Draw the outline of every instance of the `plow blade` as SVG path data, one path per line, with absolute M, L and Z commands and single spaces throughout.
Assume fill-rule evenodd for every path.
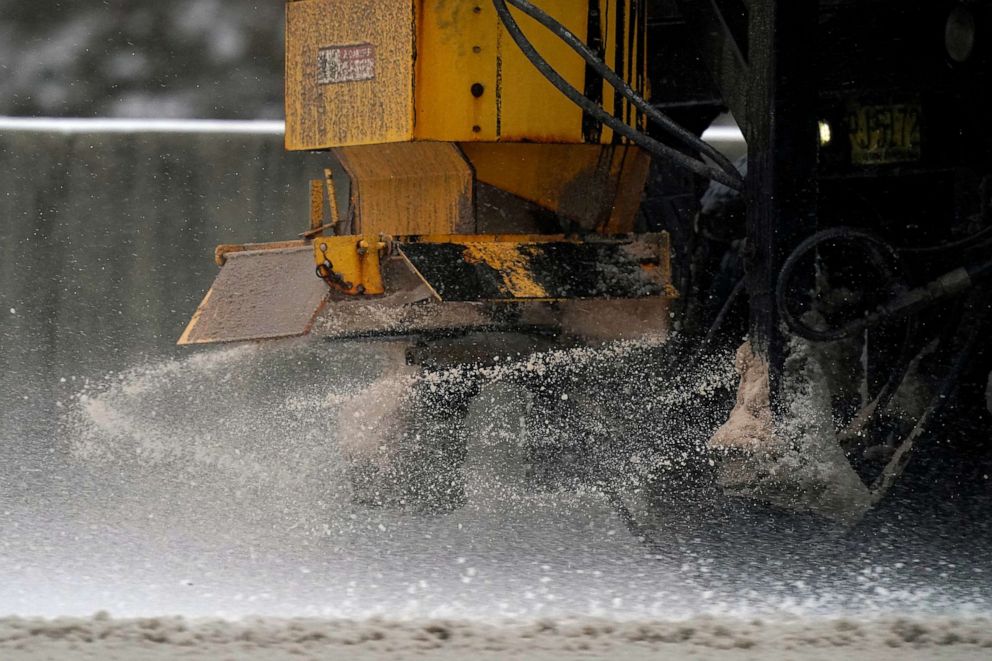
M 328 286 L 316 276 L 312 246 L 304 245 L 298 247 L 249 250 L 227 254 L 220 272 L 201 303 L 178 343 L 185 345 L 292 337 L 309 333 L 314 320 L 327 300 Z
M 314 243 L 296 242 L 219 247 L 217 253 L 222 269 L 178 342 L 185 345 L 283 338 L 312 334 L 324 337 L 357 337 L 405 334 L 455 328 L 495 328 L 488 303 L 504 301 L 529 302 L 572 301 L 555 314 L 545 305 L 517 306 L 518 323 L 530 327 L 552 327 L 573 317 L 600 322 L 605 314 L 612 317 L 624 306 L 661 303 L 677 295 L 672 287 L 667 233 L 638 236 L 580 241 L 560 236 L 520 235 L 455 235 L 404 237 L 389 242 L 373 237 L 351 236 L 319 237 Z
M 666 234 L 654 234 L 627 240 L 570 241 L 565 239 L 527 242 L 504 240 L 478 240 L 473 237 L 451 237 L 439 241 L 427 240 L 399 244 L 398 250 L 441 300 L 455 302 L 514 300 L 629 299 L 672 295 L 668 253 L 668 238 Z

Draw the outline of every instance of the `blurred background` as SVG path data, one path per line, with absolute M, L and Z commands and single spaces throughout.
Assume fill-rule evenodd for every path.
M 82 2 L 47 0 L 0 0 L 0 451 L 48 446 L 60 402 L 70 396 L 80 377 L 97 377 L 152 359 L 186 355 L 174 343 L 217 272 L 212 253 L 218 243 L 291 239 L 306 224 L 309 177 L 321 172 L 327 157 L 317 154 L 285 155 L 279 122 L 238 128 L 139 122 L 124 125 L 34 121 L 33 117 L 163 119 L 282 119 L 284 3 L 280 0 L 109 0 Z
M 65 0 L 0 0 L 0 115 L 78 117 L 143 117 L 172 118 L 277 119 L 282 117 L 283 25 L 284 2 L 277 0 L 250 2 L 243 0 L 113 0 L 74 2 Z

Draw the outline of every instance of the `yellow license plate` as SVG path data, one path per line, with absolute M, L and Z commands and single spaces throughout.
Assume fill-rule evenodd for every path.
M 921 156 L 920 110 L 918 105 L 910 104 L 870 105 L 856 106 L 848 115 L 852 163 L 859 165 L 873 165 L 917 161 Z

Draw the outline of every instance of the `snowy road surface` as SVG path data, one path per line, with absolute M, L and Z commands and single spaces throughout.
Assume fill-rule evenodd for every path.
M 177 353 L 172 345 L 215 272 L 209 256 L 215 243 L 291 237 L 306 214 L 306 177 L 283 162 L 278 136 L 0 132 L 0 163 L 9 180 L 0 204 L 0 504 L 0 619 L 0 627 L 0 659 L 73 658 L 286 658 L 297 653 L 354 658 L 427 655 L 436 658 L 655 658 L 661 653 L 698 658 L 988 658 L 992 603 L 988 467 L 915 464 L 892 498 L 851 531 L 803 518 L 777 516 L 730 501 L 650 501 L 651 540 L 638 539 L 599 491 L 543 492 L 527 488 L 521 467 L 521 414 L 528 401 L 506 384 L 492 386 L 473 406 L 465 507 L 447 516 L 353 506 L 337 445 L 340 429 L 371 418 L 379 403 L 361 397 L 381 366 L 375 349 L 318 343 Z M 658 392 L 615 398 L 640 413 Z M 638 359 L 609 360 L 615 369 L 637 372 Z M 688 387 L 679 406 L 691 412 L 696 393 Z
M 0 658 L 29 658 L 75 647 L 95 658 L 108 654 L 225 654 L 233 658 L 268 658 L 296 650 L 317 655 L 347 648 L 349 658 L 373 658 L 388 651 L 455 659 L 470 650 L 496 658 L 531 645 L 545 654 L 640 658 L 668 648 L 703 658 L 767 658 L 771 650 L 801 647 L 805 658 L 825 658 L 836 644 L 872 651 L 879 659 L 925 652 L 925 658 L 988 658 L 992 637 L 987 634 L 992 593 L 987 520 L 972 516 L 984 506 L 982 492 L 947 504 L 899 497 L 851 531 L 726 504 L 698 503 L 685 509 L 656 507 L 652 544 L 633 536 L 599 492 L 536 492 L 526 487 L 517 451 L 522 400 L 511 388 L 485 390 L 470 414 L 473 433 L 467 465 L 469 504 L 448 516 L 353 506 L 332 440 L 342 407 L 352 406 L 375 371 L 376 351 L 355 347 L 333 354 L 320 344 L 289 344 L 278 350 L 245 347 L 201 352 L 189 358 L 152 363 L 86 386 L 67 378 L 49 438 L 4 443 L 0 488 L 0 615 L 82 618 L 103 610 L 116 618 L 157 618 L 135 622 L 35 623 L 5 620 L 0 627 Z M 269 619 L 256 624 L 176 623 L 163 615 L 197 618 L 319 618 L 302 624 Z M 452 629 L 453 635 L 429 633 L 435 625 Z

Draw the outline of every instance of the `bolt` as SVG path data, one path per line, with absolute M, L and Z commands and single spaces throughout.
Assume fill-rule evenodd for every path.
M 474 97 L 478 98 L 482 96 L 486 88 L 482 84 L 477 82 L 471 86 L 471 92 Z

